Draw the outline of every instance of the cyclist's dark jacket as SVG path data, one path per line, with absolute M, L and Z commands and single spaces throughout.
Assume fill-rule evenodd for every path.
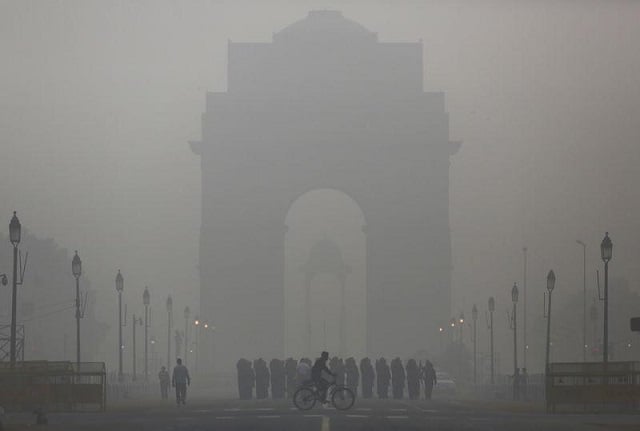
M 322 358 L 318 358 L 315 362 L 311 370 L 311 376 L 312 380 L 317 381 L 321 378 L 323 370 L 329 374 L 333 374 L 332 373 L 325 363 L 328 361 Z

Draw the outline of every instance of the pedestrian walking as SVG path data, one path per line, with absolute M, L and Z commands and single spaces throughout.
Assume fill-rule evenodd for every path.
M 190 383 L 191 379 L 187 367 L 182 364 L 182 359 L 178 357 L 177 364 L 173 369 L 172 382 L 172 386 L 175 387 L 176 393 L 176 402 L 179 407 L 180 404 L 185 405 L 186 401 L 186 397 L 187 387 Z
M 170 376 L 166 368 L 167 367 L 162 366 L 160 371 L 158 374 L 161 392 L 161 399 L 165 400 L 168 399 L 168 390 L 170 382 Z

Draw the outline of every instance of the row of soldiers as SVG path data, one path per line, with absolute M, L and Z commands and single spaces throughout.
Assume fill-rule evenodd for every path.
M 384 357 L 375 361 L 375 370 L 369 358 L 361 359 L 359 366 L 353 357 L 345 359 L 334 357 L 329 361 L 329 367 L 336 375 L 336 384 L 348 386 L 357 396 L 360 384 L 362 398 L 373 398 L 374 384 L 378 398 L 384 399 L 389 398 L 389 390 L 391 386 L 391 396 L 395 399 L 402 399 L 406 388 L 410 399 L 420 399 L 420 385 L 424 386 L 425 399 L 431 399 L 432 391 L 436 381 L 436 372 L 431 362 L 427 360 L 424 364 L 413 359 L 409 359 L 404 366 L 400 358 L 394 358 L 389 365 Z M 309 380 L 308 372 L 312 364 L 311 360 L 304 358 L 297 361 L 292 358 L 285 360 L 273 359 L 268 363 L 260 357 L 252 362 L 241 358 L 237 363 L 238 386 L 240 399 L 252 399 L 254 386 L 256 399 L 268 398 L 270 386 L 273 400 L 292 396 L 296 389 L 305 381 Z

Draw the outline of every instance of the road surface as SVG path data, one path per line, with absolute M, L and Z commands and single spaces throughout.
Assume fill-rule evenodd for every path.
M 35 428 L 39 430 L 72 431 L 130 431 L 277 431 L 290 430 L 313 431 L 459 431 L 477 430 L 496 431 L 557 431 L 588 430 L 625 431 L 640 430 L 640 415 L 550 415 L 519 405 L 503 405 L 457 401 L 428 401 L 358 400 L 351 410 L 344 412 L 318 407 L 306 412 L 299 411 L 288 401 L 213 401 L 195 400 L 184 407 L 177 408 L 172 402 L 135 402 L 113 407 L 105 413 L 52 413 L 48 415 L 49 425 Z M 34 422 L 29 416 L 14 416 L 6 430 L 34 430 L 33 426 L 21 426 L 27 421 Z

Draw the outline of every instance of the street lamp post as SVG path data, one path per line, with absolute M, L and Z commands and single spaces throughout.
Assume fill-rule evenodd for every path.
M 122 319 L 122 294 L 124 287 L 124 282 L 123 277 L 119 269 L 118 271 L 115 282 L 118 295 L 119 319 L 119 323 L 118 327 L 119 329 L 118 356 L 119 360 L 118 375 L 119 380 L 123 380 L 123 354 Z
M 195 344 L 194 367 L 194 371 L 197 375 L 198 370 L 199 358 L 198 360 L 199 352 L 199 335 L 200 321 L 197 315 L 194 320 L 195 332 Z
M 477 383 L 477 325 L 478 311 L 476 305 L 474 304 L 472 309 L 473 329 L 473 352 L 474 374 L 474 385 L 478 384 Z
M 137 360 L 136 355 L 136 326 L 140 325 L 140 327 L 143 323 L 141 318 L 136 318 L 135 314 L 133 314 L 132 319 L 132 329 L 133 333 L 132 342 L 132 346 L 133 350 L 132 355 L 132 380 L 136 381 L 137 377 L 136 364 Z
M 18 274 L 17 268 L 18 256 L 18 245 L 21 239 L 21 225 L 15 211 L 10 222 L 9 230 L 10 234 L 10 241 L 13 246 L 13 267 L 12 290 L 12 310 L 10 336 L 10 366 L 15 367 L 17 351 L 16 347 L 17 309 L 17 286 L 18 282 L 17 278 Z
M 455 341 L 455 330 L 456 320 L 453 316 L 450 320 L 451 334 L 451 338 L 450 342 L 453 344 Z
M 443 352 L 443 335 L 444 329 L 441 325 L 438 329 L 439 329 L 439 335 L 440 349 L 441 355 Z
M 150 301 L 150 294 L 147 286 L 143 293 L 143 302 L 145 310 L 144 327 L 144 368 L 145 380 L 148 380 L 148 332 L 149 324 L 148 313 Z
M 185 325 L 184 342 L 184 362 L 185 366 L 187 364 L 188 356 L 188 335 L 190 323 L 190 309 L 187 305 L 184 310 Z
M 153 371 L 157 373 L 158 367 L 158 353 L 157 355 L 156 345 L 157 341 L 155 336 L 151 336 L 149 341 L 151 345 L 151 356 Z
M 172 313 L 173 301 L 171 295 L 169 295 L 166 301 L 166 307 L 168 315 L 168 321 L 167 354 L 167 369 L 171 368 L 171 342 L 172 320 Z
M 526 246 L 523 249 L 523 314 L 523 373 L 527 366 L 527 352 L 528 348 L 527 341 L 527 252 L 528 250 Z
M 586 243 L 580 240 L 576 240 L 577 243 L 582 246 L 583 250 L 583 362 L 586 362 L 587 344 L 587 323 L 586 288 Z
M 77 353 L 76 357 L 78 372 L 79 372 L 81 357 L 80 325 L 81 314 L 80 307 L 80 300 L 79 279 L 81 275 L 82 262 L 76 249 L 74 256 L 72 260 L 72 273 L 75 278 L 76 284 L 76 296 L 75 305 L 76 311 L 75 315 L 76 321 L 77 343 Z
M 493 323 L 494 321 L 495 301 L 493 297 L 490 297 L 488 301 L 489 317 L 490 342 L 490 373 L 491 381 L 492 386 L 494 383 L 494 374 L 495 370 L 494 363 L 494 327 Z
M 464 319 L 465 321 L 463 312 L 461 312 L 459 317 L 460 331 L 460 343 L 463 344 L 463 335 Z
M 551 298 L 552 292 L 555 286 L 556 277 L 554 271 L 550 270 L 547 276 L 547 288 L 549 300 L 547 311 L 547 326 L 546 345 L 545 368 L 545 375 L 548 375 L 549 371 L 550 347 L 551 306 Z
M 604 325 L 603 348 L 603 361 L 605 365 L 605 369 L 608 362 L 608 286 L 608 264 L 612 257 L 612 251 L 613 245 L 608 233 L 607 231 L 601 243 L 601 257 L 604 262 L 604 314 Z
M 517 306 L 518 298 L 519 294 L 517 285 L 515 282 L 511 291 L 513 305 L 512 318 L 513 339 L 514 351 L 513 355 L 514 363 L 513 390 L 513 399 L 516 400 L 518 399 L 518 376 L 517 353 Z

